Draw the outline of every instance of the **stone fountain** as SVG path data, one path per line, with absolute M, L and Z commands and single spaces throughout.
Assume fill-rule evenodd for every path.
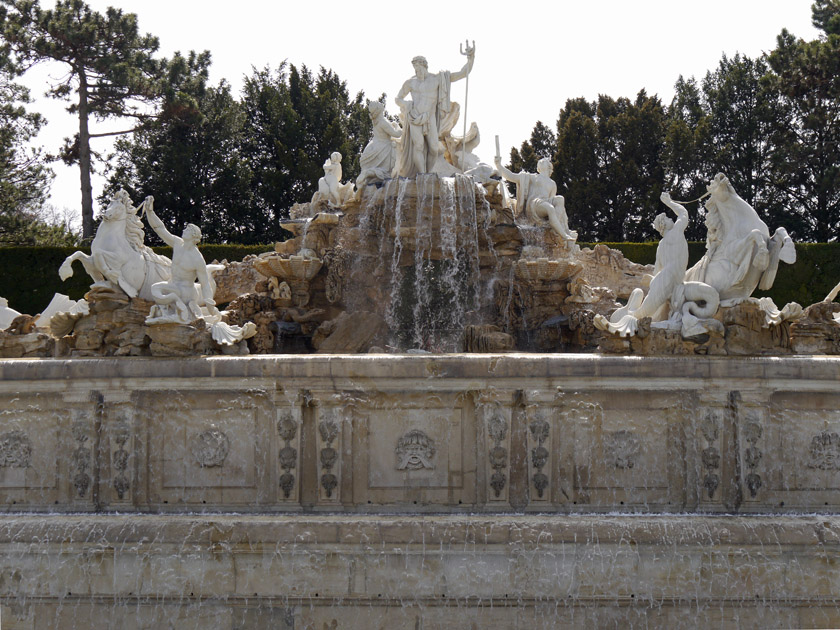
M 535 175 L 482 164 L 470 151 L 477 144 L 477 127 L 461 140 L 451 134 L 459 109 L 449 97 L 450 84 L 469 75 L 475 49 L 467 45 L 468 62 L 460 72 L 430 74 L 422 57 L 397 97 L 403 120 L 399 130 L 371 108 L 376 130 L 355 187 L 341 181 L 340 158 L 329 157 L 315 199 L 292 208 L 291 238 L 247 264 L 258 276 L 206 265 L 194 247 L 199 237 L 189 226 L 174 244 L 173 260 L 154 258 L 142 245 L 141 213 L 160 234 L 150 199 L 137 209 L 121 194 L 85 267 L 95 282 L 84 302 L 41 321 L 5 308 L 0 347 L 10 358 L 0 361 L 0 502 L 7 512 L 0 524 L 0 614 L 9 627 L 399 628 L 718 627 L 828 627 L 840 624 L 835 556 L 840 546 L 840 362 L 835 297 L 804 309 L 752 299 L 753 289 L 771 284 L 779 262 L 793 262 L 792 244 L 783 229 L 772 234 L 722 175 L 711 180 L 707 205 L 708 251 L 699 265 L 687 270 L 685 205 L 663 196 L 676 221 L 663 214 L 654 224 L 662 235 L 655 266 L 642 268 L 602 245 L 582 250 L 575 242 L 574 213 L 556 193 L 544 162 Z M 231 277 L 251 278 L 233 292 Z M 517 185 L 514 202 L 501 179 Z

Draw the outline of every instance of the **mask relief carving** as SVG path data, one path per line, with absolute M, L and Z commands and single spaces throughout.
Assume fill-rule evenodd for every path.
M 436 452 L 435 443 L 425 432 L 418 430 L 412 430 L 400 437 L 395 448 L 395 452 L 398 470 L 418 470 L 427 469 L 431 470 L 435 469 L 434 457 Z

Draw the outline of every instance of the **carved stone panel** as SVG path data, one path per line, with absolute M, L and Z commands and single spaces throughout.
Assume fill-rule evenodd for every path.
M 272 442 L 271 433 L 275 429 L 266 399 L 258 392 L 233 393 L 212 391 L 191 393 L 167 392 L 167 396 L 143 397 L 139 404 L 147 410 L 149 443 L 148 450 L 151 468 L 161 473 L 149 476 L 149 500 L 153 502 L 212 506 L 222 501 L 231 506 L 268 501 L 271 493 L 268 455 Z M 124 455 L 111 455 L 120 458 Z
M 484 429 L 484 438 L 487 455 L 485 473 L 487 482 L 486 493 L 488 504 L 509 502 L 510 472 L 511 409 L 497 401 L 479 399 L 476 406 L 477 420 Z
M 528 472 L 530 488 L 529 499 L 531 503 L 549 502 L 550 498 L 550 476 L 554 459 L 552 455 L 552 438 L 551 425 L 548 420 L 554 408 L 529 405 L 526 411 L 527 415 L 527 439 L 529 467 Z
M 341 464 L 342 434 L 343 415 L 341 409 L 334 407 L 318 406 L 317 426 L 318 488 L 320 503 L 340 503 Z
M 73 490 L 73 483 L 71 479 L 79 469 L 73 465 L 80 460 L 76 451 L 79 445 L 73 438 L 71 427 L 74 410 L 55 408 L 41 399 L 17 395 L 9 398 L 0 398 L 0 505 L 28 506 L 34 508 L 51 508 L 56 502 L 71 501 L 85 502 L 90 495 L 90 482 L 88 478 L 86 498 L 78 499 Z M 86 472 L 90 476 L 90 460 L 86 459 Z
M 278 441 L 278 472 L 279 500 L 283 502 L 297 502 L 299 494 L 300 482 L 300 431 L 299 408 L 287 407 L 282 407 L 277 410 L 276 426 Z
M 374 410 L 370 412 L 368 439 L 370 447 L 368 451 L 368 470 L 369 488 L 432 487 L 446 487 L 451 463 L 459 470 L 457 462 L 460 454 L 452 448 L 460 443 L 460 426 L 452 423 L 453 411 L 438 407 L 426 409 Z
M 672 505 L 684 482 L 684 456 L 674 450 L 679 424 L 686 422 L 687 412 L 681 413 L 682 401 L 670 392 L 605 392 L 575 393 L 562 413 L 564 433 L 574 445 L 569 455 L 573 460 L 572 483 L 574 487 L 573 504 L 592 504 L 617 509 L 639 506 Z

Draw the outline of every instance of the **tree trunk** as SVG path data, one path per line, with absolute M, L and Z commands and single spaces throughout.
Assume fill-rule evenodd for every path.
M 94 234 L 93 210 L 91 177 L 91 165 L 90 136 L 88 124 L 89 113 L 86 74 L 80 69 L 79 74 L 79 157 L 82 204 L 82 235 L 84 239 L 92 238 Z

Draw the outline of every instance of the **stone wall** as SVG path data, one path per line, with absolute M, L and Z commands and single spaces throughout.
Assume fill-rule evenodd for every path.
M 840 520 L 840 358 L 711 358 L 509 354 L 485 355 L 220 357 L 173 359 L 0 360 L 0 530 L 0 609 L 4 629 L 65 627 L 340 628 L 698 627 L 837 627 L 838 555 Z
M 288 511 L 403 512 L 526 511 L 551 512 L 840 512 L 840 360 L 825 358 L 641 358 L 580 355 L 367 356 L 347 357 L 221 357 L 182 359 L 0 360 L 0 504 L 8 511 L 190 511 L 283 512 Z

